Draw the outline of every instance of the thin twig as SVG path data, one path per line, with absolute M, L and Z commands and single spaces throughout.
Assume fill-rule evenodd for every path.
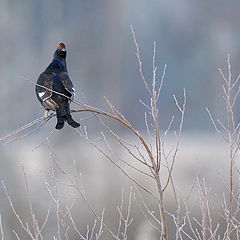
M 4 240 L 4 235 L 2 223 L 2 216 L 0 213 L 0 226 L 1 236 L 1 240 Z
M 151 195 L 156 199 L 158 199 L 156 195 L 155 197 L 155 194 L 154 194 L 149 190 L 145 187 L 139 183 L 125 171 L 125 170 L 112 160 L 112 158 L 107 155 L 102 149 L 91 141 L 90 140 L 87 135 L 86 128 L 85 130 L 85 138 L 89 144 L 96 148 L 99 152 L 109 160 L 110 160 L 110 162 L 114 165 L 127 177 L 133 182 L 145 191 Z M 81 131 L 80 133 L 78 129 L 75 130 L 80 134 L 81 137 L 83 134 Z
M 41 118 L 38 118 L 22 126 L 10 133 L 0 138 L 0 141 L 2 141 L 10 137 L 14 136 L 20 132 L 34 125 L 40 121 L 44 120 L 43 119 L 43 117 L 39 117 Z
M 8 144 L 14 141 L 19 140 L 31 135 L 40 128 L 47 123 L 50 119 L 49 117 L 48 119 L 44 120 L 45 121 L 36 127 L 31 131 L 21 136 L 15 138 L 4 143 L 4 144 Z
M 151 91 L 147 83 L 143 72 L 142 63 L 140 56 L 139 46 L 137 40 L 136 41 L 136 36 L 133 28 L 131 24 L 130 27 L 133 37 L 134 42 L 136 49 L 136 55 L 139 65 L 139 69 L 140 75 L 144 83 L 146 88 L 149 93 L 150 95 L 151 93 Z
M 8 193 L 6 186 L 3 180 L 1 180 L 2 185 L 4 189 L 5 194 L 8 200 L 12 210 L 14 214 L 18 220 L 18 221 L 20 224 L 23 230 L 33 239 L 34 239 L 34 237 L 27 225 L 27 224 L 25 225 L 22 220 L 20 216 L 17 212 L 14 206 L 10 196 Z

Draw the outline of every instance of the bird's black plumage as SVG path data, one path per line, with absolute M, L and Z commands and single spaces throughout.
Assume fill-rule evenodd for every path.
M 51 110 L 56 111 L 57 117 L 57 122 L 56 129 L 60 129 L 63 128 L 65 120 L 70 125 L 75 128 L 81 125 L 73 120 L 70 113 L 70 109 L 69 105 L 74 96 L 75 92 L 72 82 L 69 77 L 67 69 L 66 60 L 66 48 L 64 44 L 60 43 L 57 47 L 56 51 L 54 52 L 54 56 L 52 61 L 49 65 L 45 70 L 45 71 L 41 73 L 37 81 L 36 88 L 35 87 L 37 97 L 41 104 L 47 111 Z

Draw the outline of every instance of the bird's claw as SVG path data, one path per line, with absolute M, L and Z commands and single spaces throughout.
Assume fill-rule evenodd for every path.
M 54 114 L 55 113 L 50 113 L 49 115 L 49 111 L 46 110 L 44 114 L 44 120 L 46 120 L 53 116 Z
M 50 116 L 48 116 L 48 111 L 45 111 L 44 116 L 44 120 L 48 120 L 46 119 Z

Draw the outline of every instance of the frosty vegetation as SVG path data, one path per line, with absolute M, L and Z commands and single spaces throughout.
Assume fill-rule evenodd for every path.
M 130 123 L 124 115 L 106 98 L 106 102 L 109 108 L 108 112 L 77 100 L 73 100 L 80 108 L 71 112 L 78 114 L 84 112 L 90 114 L 83 120 L 96 119 L 101 126 L 100 131 L 100 141 L 89 135 L 87 127 L 83 126 L 76 130 L 80 137 L 84 141 L 114 166 L 115 169 L 123 174 L 127 180 L 120 194 L 113 191 L 113 195 L 120 195 L 119 204 L 115 206 L 116 213 L 112 219 L 105 216 L 111 214 L 111 210 L 107 208 L 97 209 L 94 202 L 89 201 L 86 187 L 82 182 L 88 182 L 88 179 L 83 179 L 77 163 L 73 163 L 72 170 L 67 170 L 57 158 L 51 143 L 51 137 L 58 130 L 53 130 L 35 150 L 39 149 L 44 145 L 48 147 L 48 153 L 51 160 L 51 168 L 44 173 L 42 188 L 46 189 L 50 197 L 49 203 L 43 217 L 34 206 L 31 193 L 31 184 L 23 164 L 22 169 L 25 185 L 26 202 L 28 213 L 23 215 L 16 207 L 14 200 L 9 192 L 11 185 L 2 180 L 1 184 L 14 216 L 18 223 L 18 229 L 13 229 L 10 234 L 12 239 L 23 240 L 27 239 L 38 240 L 48 239 L 59 240 L 70 240 L 75 239 L 90 240 L 111 239 L 122 240 L 143 238 L 134 236 L 134 222 L 139 222 L 136 218 L 144 219 L 145 226 L 153 230 L 154 234 L 147 237 L 148 240 L 154 239 L 167 240 L 173 239 L 216 240 L 240 239 L 240 223 L 239 152 L 240 123 L 236 117 L 235 113 L 240 91 L 239 84 L 239 75 L 236 79 L 232 75 L 230 55 L 227 60 L 227 71 L 219 70 L 222 81 L 222 89 L 226 112 L 224 119 L 219 119 L 212 115 L 211 109 L 206 109 L 211 123 L 221 139 L 223 138 L 228 149 L 228 168 L 215 180 L 224 183 L 225 190 L 220 194 L 216 194 L 203 175 L 197 174 L 194 182 L 190 182 L 188 192 L 183 194 L 175 179 L 175 168 L 181 144 L 181 137 L 184 124 L 184 118 L 187 108 L 187 94 L 184 88 L 181 99 L 173 95 L 174 103 L 180 114 L 171 118 L 167 129 L 161 129 L 161 113 L 158 107 L 161 94 L 164 89 L 164 79 L 167 69 L 166 65 L 159 70 L 156 61 L 157 45 L 153 43 L 152 72 L 152 77 L 151 81 L 145 78 L 140 52 L 140 48 L 133 27 L 131 29 L 136 50 L 136 57 L 142 82 L 149 96 L 149 102 L 139 101 L 147 109 L 143 117 L 146 127 L 145 131 L 140 131 L 134 128 L 134 123 Z M 22 139 L 33 134 L 56 115 L 52 114 L 47 120 L 39 118 L 21 127 L 0 139 L 6 143 Z M 77 211 L 79 205 L 84 207 L 87 213 L 89 222 L 84 228 L 79 224 L 86 216 Z M 118 133 L 118 126 L 123 128 L 134 137 L 134 142 Z M 4 219 L 0 217 L 1 240 L 6 239 Z M 168 139 L 174 137 L 174 144 L 169 146 Z M 170 207 L 167 201 L 171 195 L 173 203 Z M 173 122 L 178 122 L 178 129 L 173 129 Z M 124 158 L 118 153 L 119 149 L 125 152 Z M 132 213 L 133 209 L 140 213 L 136 216 Z M 117 150 L 113 146 L 113 142 L 118 144 Z M 47 234 L 50 228 L 53 233 Z M 107 172 L 103 174 L 111 174 Z

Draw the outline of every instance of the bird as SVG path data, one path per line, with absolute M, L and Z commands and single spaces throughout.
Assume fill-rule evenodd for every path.
M 48 66 L 39 76 L 36 84 L 35 91 L 38 99 L 45 110 L 44 119 L 48 118 L 49 111 L 51 110 L 56 112 L 57 122 L 55 128 L 59 130 L 63 128 L 65 121 L 74 128 L 78 128 L 80 125 L 78 122 L 74 121 L 71 115 L 70 110 L 70 102 L 74 99 L 75 91 L 73 84 L 69 77 L 67 68 L 66 59 L 67 52 L 66 49 L 66 45 L 63 43 L 59 43 L 54 53 L 52 62 Z

